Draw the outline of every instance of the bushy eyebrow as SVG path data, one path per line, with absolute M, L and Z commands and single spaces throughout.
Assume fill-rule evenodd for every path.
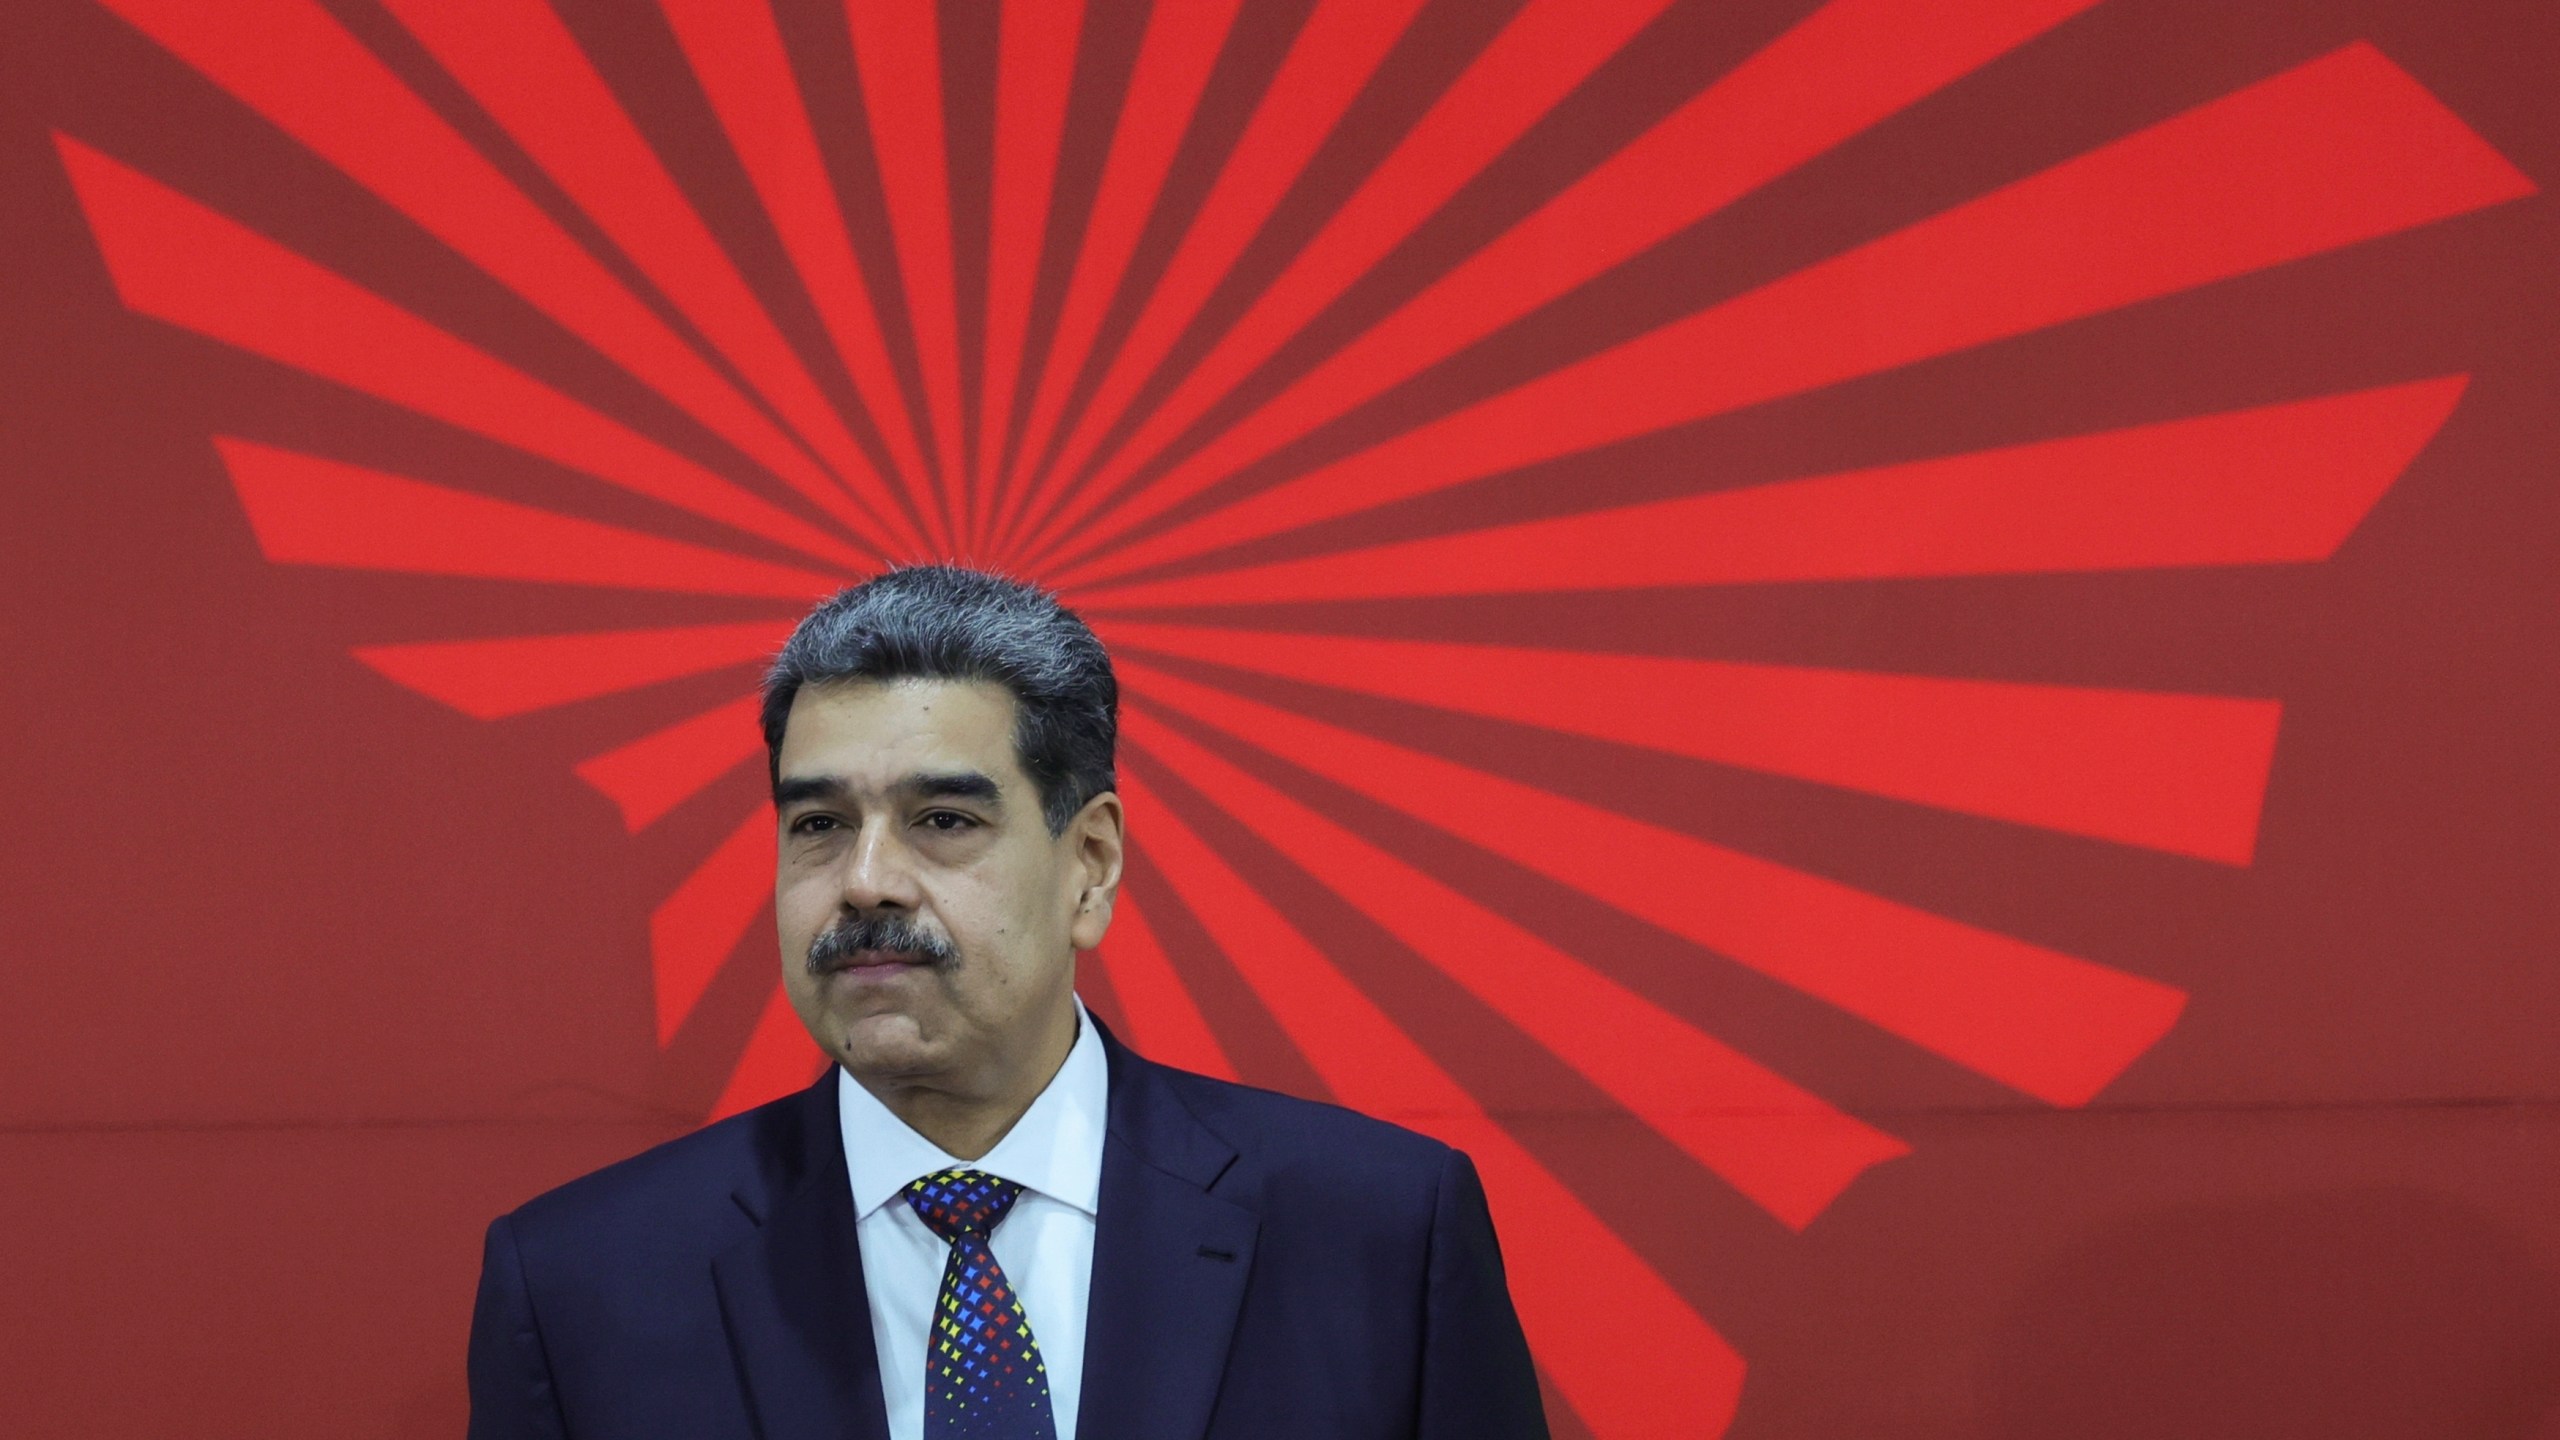
M 912 775 L 896 788 L 919 798 L 973 799 L 990 807 L 1001 807 L 1002 789 L 994 778 L 981 772 L 965 771 Z
M 906 777 L 893 788 L 900 793 L 919 799 L 968 799 L 1000 810 L 1003 798 L 1001 786 L 995 778 L 978 771 L 922 772 Z M 773 803 L 779 808 L 807 801 L 845 801 L 852 791 L 846 779 L 831 774 L 780 779 L 773 788 Z
M 779 808 L 804 801 L 841 799 L 849 793 L 849 787 L 841 777 L 828 775 L 777 780 L 773 788 L 773 803 Z

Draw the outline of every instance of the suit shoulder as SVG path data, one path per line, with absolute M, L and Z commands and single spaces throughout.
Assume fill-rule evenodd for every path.
M 1239 1149 L 1266 1161 L 1369 1177 L 1390 1174 L 1435 1182 L 1448 1163 L 1452 1147 L 1419 1132 L 1340 1106 L 1160 1066 L 1156 1069 L 1199 1120 Z
M 688 1220 L 736 1213 L 734 1195 L 741 1190 L 769 1185 L 786 1149 L 796 1144 L 803 1122 L 799 1109 L 806 1097 L 797 1093 L 664 1142 L 551 1189 L 522 1204 L 507 1217 L 521 1241 L 550 1236 L 596 1239 L 638 1226 L 655 1229 L 683 1226 Z

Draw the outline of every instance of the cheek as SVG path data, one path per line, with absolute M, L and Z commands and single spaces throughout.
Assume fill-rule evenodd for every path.
M 1035 871 L 1005 876 L 972 877 L 943 891 L 934 901 L 942 919 L 965 953 L 976 953 L 1015 969 L 1035 962 L 1057 943 L 1070 916 L 1060 910 L 1053 876 Z
M 785 875 L 778 880 L 775 897 L 775 913 L 778 929 L 787 948 L 803 945 L 831 921 L 836 905 L 826 886 Z

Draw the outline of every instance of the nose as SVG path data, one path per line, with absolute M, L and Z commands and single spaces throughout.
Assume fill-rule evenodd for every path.
M 854 843 L 845 854 L 840 879 L 841 901 L 846 910 L 914 910 L 919 901 L 913 857 L 886 816 L 873 816 L 866 819 Z

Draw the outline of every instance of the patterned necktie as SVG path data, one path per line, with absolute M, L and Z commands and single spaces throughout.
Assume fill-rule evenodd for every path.
M 973 1170 L 948 1170 L 914 1181 L 904 1197 L 927 1226 L 951 1245 L 939 1295 L 927 1363 L 924 1434 L 929 1440 L 1055 1440 L 1046 1370 L 1019 1298 L 990 1251 L 988 1236 L 1022 1194 L 1021 1185 Z

